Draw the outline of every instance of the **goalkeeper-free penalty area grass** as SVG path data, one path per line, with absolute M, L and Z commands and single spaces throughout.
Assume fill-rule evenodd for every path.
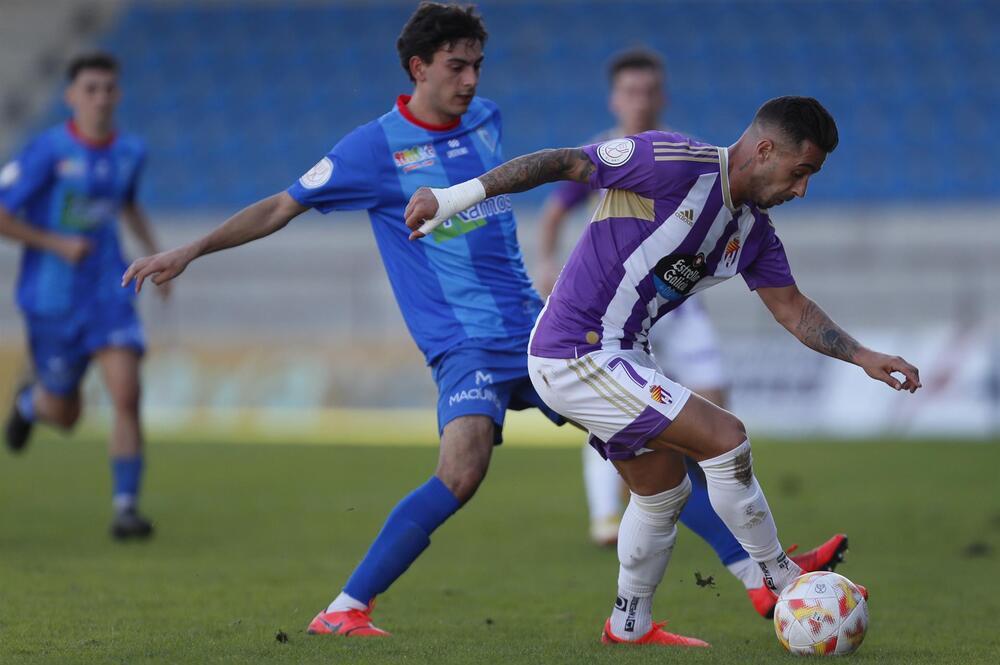
M 496 450 L 490 475 L 473 501 L 434 534 L 432 546 L 377 603 L 375 623 L 395 634 L 385 641 L 307 636 L 305 626 L 338 592 L 394 504 L 433 471 L 436 452 L 432 447 L 213 443 L 156 441 L 149 447 L 143 509 L 156 522 L 157 534 L 151 542 L 117 544 L 106 535 L 110 517 L 109 474 L 103 440 L 89 436 L 59 438 L 44 433 L 19 457 L 0 452 L 0 663 L 504 663 L 792 662 L 776 641 L 771 623 L 755 615 L 742 589 L 703 542 L 684 528 L 654 605 L 654 618 L 670 620 L 669 629 L 712 642 L 714 649 L 689 651 L 601 646 L 597 640 L 615 599 L 617 556 L 588 544 L 579 447 L 535 448 L 506 445 Z M 868 441 L 800 444 L 759 441 L 755 443 L 756 470 L 775 512 L 783 542 L 808 548 L 840 530 L 849 533 L 851 549 L 840 572 L 871 589 L 869 637 L 852 663 L 1000 663 L 1000 444 Z

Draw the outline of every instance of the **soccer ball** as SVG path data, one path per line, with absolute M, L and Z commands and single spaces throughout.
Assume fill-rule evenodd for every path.
M 868 612 L 867 603 L 860 591 L 850 580 L 836 573 L 823 571 L 804 574 L 798 578 L 782 592 L 778 599 L 774 613 L 774 622 L 777 638 L 787 651 L 795 655 L 845 655 L 855 652 L 864 639 L 868 625 Z

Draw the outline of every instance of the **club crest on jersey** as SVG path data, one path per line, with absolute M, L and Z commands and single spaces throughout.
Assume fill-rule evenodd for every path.
M 402 150 L 397 151 L 393 153 L 393 158 L 397 168 L 401 168 L 405 174 L 415 170 L 431 166 L 436 162 L 437 155 L 432 143 L 426 144 L 418 145 Z
M 650 395 L 653 400 L 661 404 L 672 403 L 672 395 L 666 390 L 661 385 L 650 385 Z
M 667 300 L 677 300 L 687 296 L 699 280 L 707 274 L 708 270 L 705 259 L 704 254 L 699 253 L 696 255 L 672 254 L 662 258 L 656 265 L 653 271 L 653 281 L 658 294 Z
M 607 165 L 613 167 L 619 166 L 627 162 L 633 154 L 635 145 L 633 140 L 628 138 L 607 141 L 598 146 L 597 152 L 600 160 Z
M 725 247 L 723 262 L 726 267 L 731 267 L 737 259 L 741 246 L 741 242 L 738 232 L 730 238 Z

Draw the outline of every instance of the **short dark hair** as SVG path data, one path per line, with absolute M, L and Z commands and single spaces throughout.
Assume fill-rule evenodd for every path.
M 656 52 L 643 47 L 624 50 L 613 56 L 608 65 L 608 74 L 609 82 L 613 84 L 616 78 L 623 70 L 651 70 L 661 74 L 665 73 L 665 67 L 662 59 Z
M 807 139 L 826 153 L 832 153 L 839 143 L 838 129 L 832 116 L 815 98 L 798 96 L 782 96 L 768 101 L 759 108 L 754 118 L 754 122 L 769 124 L 777 127 L 798 146 Z
M 430 64 L 436 51 L 443 46 L 450 47 L 461 40 L 468 39 L 485 44 L 488 36 L 484 23 L 473 5 L 459 5 L 434 2 L 422 2 L 408 20 L 401 32 L 396 44 L 402 67 L 409 77 L 414 80 L 409 67 L 410 59 L 415 55 Z
M 117 59 L 109 53 L 98 51 L 78 55 L 69 64 L 66 71 L 66 75 L 68 82 L 72 83 L 83 70 L 92 69 L 96 69 L 116 73 L 120 70 Z

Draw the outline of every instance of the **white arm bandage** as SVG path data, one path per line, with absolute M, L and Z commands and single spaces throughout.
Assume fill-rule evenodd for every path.
M 418 230 L 426 235 L 442 223 L 456 214 L 484 200 L 486 196 L 484 187 L 478 177 L 444 189 L 431 188 L 431 191 L 437 200 L 438 204 L 438 211 L 435 217 L 423 223 Z

